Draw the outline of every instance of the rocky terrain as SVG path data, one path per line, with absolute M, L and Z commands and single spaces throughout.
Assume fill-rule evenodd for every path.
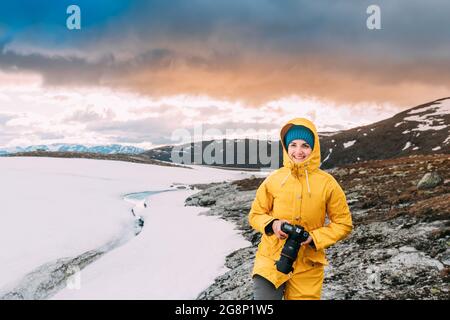
M 326 267 L 322 299 L 449 299 L 450 260 L 450 158 L 448 154 L 418 155 L 388 160 L 380 160 L 357 163 L 329 171 L 339 181 L 346 193 L 354 221 L 354 230 L 348 238 L 327 249 L 327 255 L 330 265 Z M 226 260 L 226 266 L 231 270 L 216 279 L 214 283 L 199 295 L 197 299 L 252 299 L 252 284 L 250 276 L 255 252 L 260 236 L 248 226 L 247 216 L 258 186 L 263 181 L 261 177 L 231 182 L 208 185 L 195 185 L 201 191 L 186 200 L 186 205 L 203 206 L 207 215 L 216 215 L 233 222 L 245 238 L 251 242 L 252 246 L 237 251 L 229 255 Z

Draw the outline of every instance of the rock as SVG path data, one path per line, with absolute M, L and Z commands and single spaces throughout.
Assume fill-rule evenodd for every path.
M 439 174 L 435 172 L 431 172 L 433 173 L 426 173 L 419 182 L 417 186 L 418 189 L 429 189 L 433 188 L 437 186 L 443 181 Z
M 390 263 L 394 265 L 401 265 L 407 267 L 417 267 L 421 266 L 426 267 L 433 267 L 439 270 L 445 269 L 444 268 L 443 264 L 437 260 L 431 258 L 427 256 L 420 252 L 410 252 L 406 253 L 401 253 L 397 255 L 390 259 Z
M 348 174 L 348 170 L 343 168 L 336 168 L 338 169 L 334 169 L 330 170 L 330 173 L 335 176 L 344 176 Z
M 395 171 L 391 173 L 393 174 L 391 175 L 398 177 L 403 177 L 407 176 L 407 173 L 402 171 Z
M 185 202 L 185 205 L 188 206 L 198 206 L 199 204 L 199 199 L 195 197 L 194 198 L 192 197 L 188 197 Z
M 208 198 L 201 198 L 198 203 L 199 203 L 200 206 L 210 206 L 215 204 L 216 202 L 216 200 L 210 197 L 206 197 Z
M 430 291 L 432 294 L 436 294 L 440 292 L 440 290 L 436 288 L 431 288 Z
M 416 252 L 417 250 L 413 247 L 405 246 L 403 246 L 399 248 L 399 251 L 402 252 Z

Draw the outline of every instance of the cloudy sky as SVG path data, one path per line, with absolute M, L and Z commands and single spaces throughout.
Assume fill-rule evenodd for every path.
M 306 1 L 300 0 L 134 0 L 7 0 L 0 5 L 0 147 L 37 144 L 64 143 L 102 144 L 119 143 L 147 148 L 175 142 L 172 135 L 176 129 L 215 129 L 216 135 L 245 136 L 258 132 L 259 137 L 276 137 L 282 124 L 293 117 L 306 117 L 314 121 L 320 131 L 341 130 L 381 120 L 413 106 L 450 95 L 450 2 L 446 0 L 421 1 L 417 0 L 379 1 L 349 0 Z M 367 6 L 377 4 L 381 10 L 381 30 L 369 30 L 366 25 Z M 66 8 L 73 3 L 81 8 L 81 30 L 68 30 Z

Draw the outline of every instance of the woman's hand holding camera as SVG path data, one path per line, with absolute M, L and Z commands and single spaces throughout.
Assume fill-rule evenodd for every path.
M 301 245 L 307 245 L 311 243 L 313 239 L 312 238 L 310 235 L 306 241 L 301 243 Z
M 275 220 L 272 225 L 272 228 L 274 233 L 278 239 L 283 240 L 287 238 L 288 236 L 286 233 L 281 230 L 281 227 L 284 222 L 289 223 L 289 221 L 285 220 Z M 310 235 L 307 240 L 301 243 L 301 245 L 307 245 L 311 243 L 313 239 L 312 238 Z
M 287 238 L 289 236 L 281 230 L 281 225 L 286 222 L 287 223 L 289 223 L 289 221 L 285 220 L 277 220 L 273 222 L 272 227 L 274 233 L 278 239 L 283 240 Z

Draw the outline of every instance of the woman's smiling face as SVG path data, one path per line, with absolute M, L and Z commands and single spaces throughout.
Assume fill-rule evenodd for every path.
M 311 154 L 312 150 L 310 146 L 306 141 L 299 139 L 290 142 L 288 146 L 288 154 L 291 159 L 296 163 L 299 163 L 303 161 Z

